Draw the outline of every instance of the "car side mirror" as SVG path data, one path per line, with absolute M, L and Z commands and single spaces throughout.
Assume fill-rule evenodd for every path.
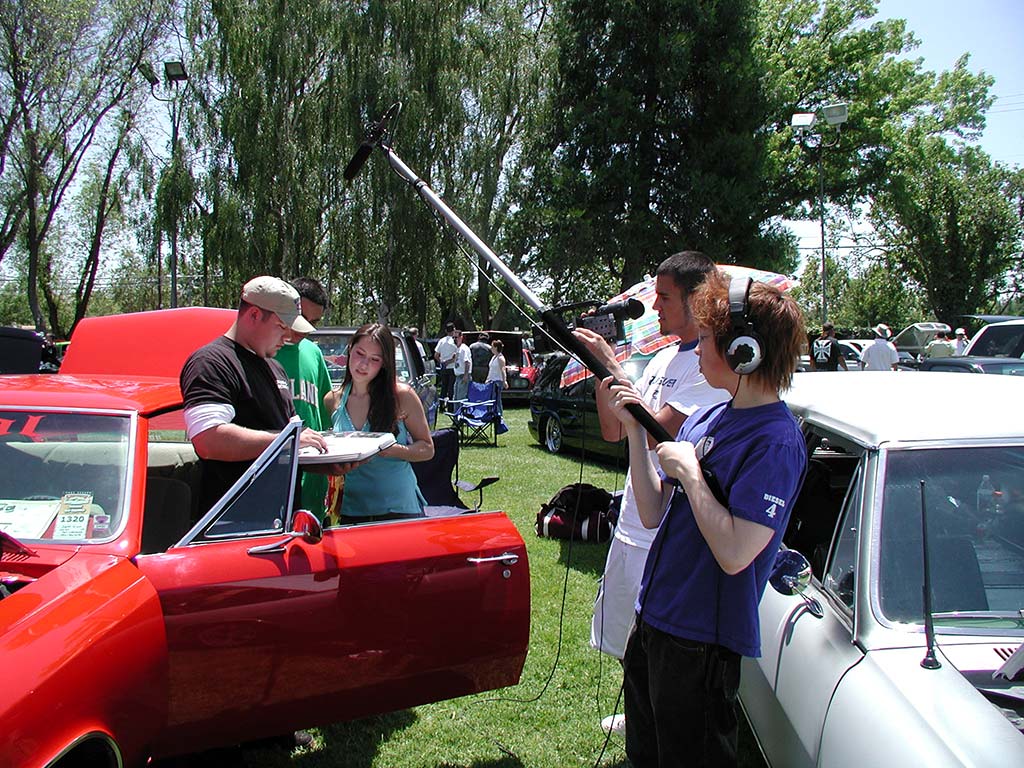
M 299 510 L 295 513 L 292 523 L 291 533 L 297 538 L 300 537 L 308 543 L 313 544 L 319 543 L 322 539 L 323 535 L 323 530 L 321 524 L 312 513 L 306 510 Z
M 776 557 L 769 580 L 773 588 L 781 594 L 786 596 L 799 595 L 812 615 L 818 618 L 823 617 L 823 611 L 818 601 L 804 594 L 810 582 L 812 570 L 809 561 L 799 551 L 787 549 L 780 549 Z

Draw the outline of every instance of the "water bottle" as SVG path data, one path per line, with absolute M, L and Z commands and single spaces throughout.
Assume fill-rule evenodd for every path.
M 982 478 L 981 482 L 977 490 L 977 511 L 979 516 L 986 517 L 993 515 L 995 489 L 988 474 L 984 474 Z

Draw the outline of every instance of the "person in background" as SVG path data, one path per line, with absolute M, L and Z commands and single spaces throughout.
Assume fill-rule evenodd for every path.
M 492 355 L 492 350 L 488 333 L 481 333 L 478 337 L 476 341 L 469 345 L 472 363 L 471 372 L 472 381 L 479 383 L 484 383 L 487 381 L 489 365 Z
M 955 356 L 964 356 L 968 343 L 965 329 L 961 327 L 955 328 Z
M 927 344 L 925 350 L 925 355 L 930 358 L 948 357 L 956 354 L 956 346 L 954 342 L 949 339 L 946 332 L 942 331 L 936 331 L 934 339 Z
M 428 359 L 425 348 L 419 338 L 419 332 L 417 327 L 411 327 L 407 330 L 413 340 L 415 346 L 419 352 L 422 360 L 423 360 L 425 364 Z
M 880 323 L 873 328 L 874 341 L 863 349 L 860 357 L 863 370 L 874 371 L 897 370 L 899 357 L 895 346 L 887 340 L 891 337 L 891 332 L 888 326 Z
M 331 429 L 331 411 L 325 399 L 333 389 L 325 359 L 318 345 L 307 338 L 308 333 L 292 329 L 290 338 L 274 357 L 283 367 L 290 381 L 295 411 L 306 426 L 318 432 Z M 321 321 L 328 304 L 326 292 L 318 281 L 307 276 L 290 281 L 299 294 L 302 317 L 313 327 Z M 303 471 L 301 479 L 301 506 L 322 519 L 324 512 L 324 501 L 328 487 L 327 475 Z
M 507 380 L 505 368 L 506 362 L 503 352 L 503 342 L 499 340 L 494 340 L 490 346 L 491 354 L 484 383 L 495 383 L 495 397 L 498 413 L 502 413 L 501 393 L 507 388 Z
M 646 527 L 658 530 L 643 576 L 636 624 L 625 653 L 626 753 L 633 768 L 666 768 L 683 765 L 734 766 L 737 760 L 738 723 L 737 704 L 741 658 L 760 656 L 759 603 L 807 467 L 806 447 L 799 425 L 779 395 L 790 386 L 804 338 L 802 314 L 795 302 L 772 286 L 718 273 L 707 276 L 691 302 L 700 329 L 697 353 L 707 384 L 730 392 L 731 400 L 698 410 L 687 418 L 675 441 L 660 442 L 655 451 L 659 467 L 652 461 L 647 434 L 625 407 L 645 404 L 642 395 L 628 382 L 611 385 L 613 411 L 627 429 L 632 483 L 641 520 Z
M 686 251 L 669 256 L 657 268 L 655 280 L 656 298 L 653 307 L 658 315 L 661 334 L 678 336 L 681 341 L 658 352 L 647 364 L 636 384 L 645 406 L 670 434 L 675 434 L 686 418 L 699 407 L 723 401 L 728 393 L 711 388 L 699 368 L 696 353 L 698 327 L 690 309 L 690 296 L 716 265 L 701 252 Z M 642 525 L 632 487 L 631 474 L 627 473 L 616 526 L 593 610 L 590 643 L 592 647 L 622 661 L 628 637 L 635 618 L 635 607 L 644 567 L 655 533 Z M 629 381 L 615 357 L 614 350 L 601 336 L 587 329 L 576 329 L 575 334 L 605 366 L 616 380 Z M 598 412 L 603 439 L 616 442 L 623 437 L 623 429 L 611 406 L 609 386 L 602 384 L 596 390 Z M 626 719 L 620 712 L 606 716 L 602 721 L 602 728 L 621 734 L 626 731 Z
M 345 524 L 422 517 L 425 501 L 409 462 L 427 461 L 433 457 L 434 448 L 430 431 L 421 401 L 411 386 L 397 381 L 395 347 L 390 329 L 383 325 L 375 323 L 360 327 L 350 341 L 345 379 L 337 395 L 338 403 L 332 418 L 335 431 L 353 431 L 392 432 L 396 437 L 396 443 L 346 475 L 339 509 L 328 507 L 327 524 Z
M 448 322 L 445 327 L 446 334 L 440 339 L 435 347 L 434 358 L 437 366 L 439 381 L 439 399 L 448 400 L 454 398 L 454 389 L 456 370 L 456 365 L 458 358 L 458 345 L 455 340 L 456 329 L 454 323 Z
M 455 340 L 457 347 L 457 357 L 455 365 L 455 386 L 454 399 L 459 400 L 466 400 L 468 393 L 468 386 L 471 378 L 472 362 L 472 355 L 469 346 L 464 343 L 464 337 L 462 331 L 456 331 Z
M 830 321 L 823 324 L 820 337 L 813 342 L 811 360 L 813 369 L 819 371 L 837 371 L 840 365 L 844 371 L 848 369 L 846 361 L 841 353 L 841 349 L 835 336 L 834 326 Z

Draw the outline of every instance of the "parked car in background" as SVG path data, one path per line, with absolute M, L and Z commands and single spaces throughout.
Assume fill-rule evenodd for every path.
M 398 380 L 413 387 L 423 404 L 429 425 L 433 429 L 436 423 L 438 406 L 436 385 L 432 369 L 428 372 L 427 366 L 414 343 L 411 335 L 401 329 L 393 328 L 392 333 L 395 342 L 396 356 L 396 372 Z M 352 327 L 324 327 L 314 331 L 309 338 L 319 346 L 325 358 L 333 385 L 337 387 L 342 384 L 347 367 L 347 354 L 350 340 L 357 329 Z
M 936 338 L 936 333 L 941 331 L 947 334 L 951 334 L 952 330 L 947 324 L 936 322 L 920 322 L 911 324 L 892 337 L 891 341 L 900 354 L 900 364 L 909 364 L 914 365 L 918 360 L 923 358 L 925 349 L 929 343 Z
M 560 377 L 570 357 L 560 352 L 548 356 L 540 378 L 530 398 L 530 416 L 528 427 L 532 436 L 551 453 L 557 453 L 570 448 L 582 451 L 586 455 L 595 455 L 606 458 L 619 459 L 626 457 L 626 441 L 607 442 L 602 438 L 596 404 L 596 378 L 591 376 L 566 387 L 560 387 Z M 631 381 L 636 382 L 651 356 L 636 356 L 623 363 L 623 367 Z
M 978 356 L 1024 358 L 1024 319 L 1015 319 L 986 325 L 975 333 L 965 350 L 965 355 Z
M 528 400 L 537 379 L 537 368 L 534 364 L 532 351 L 528 349 L 527 340 L 521 331 L 487 330 L 485 331 L 463 331 L 463 342 L 468 345 L 476 341 L 482 333 L 487 333 L 491 341 L 501 340 L 503 345 L 503 354 L 506 360 L 506 370 L 507 386 L 502 395 L 502 402 L 523 402 Z
M 198 507 L 201 467 L 185 432 L 178 373 L 189 352 L 226 331 L 237 314 L 230 310 L 186 308 L 82 320 L 58 375 L 0 375 L 0 656 L 4 663 L 0 716 L 0 763 L 6 768 L 114 768 L 291 732 L 297 728 L 352 719 L 514 684 L 522 671 L 529 636 L 530 584 L 525 544 L 504 513 L 481 513 L 324 528 L 311 514 L 293 507 L 298 468 L 298 422 L 289 424 L 212 509 Z
M 34 330 L 12 327 L 0 327 L 0 374 L 23 373 L 53 373 L 59 369 L 61 352 L 56 345 Z
M 953 357 L 927 358 L 920 362 L 916 370 L 921 371 L 935 371 L 969 373 L 982 373 L 1024 376 L 1024 359 L 1000 357 L 954 356 Z
M 1024 394 L 1024 383 L 1007 376 L 914 375 L 867 372 L 855 377 L 826 374 L 797 377 L 785 400 L 803 426 L 810 455 L 807 478 L 792 511 L 776 571 L 759 605 L 762 657 L 743 660 L 740 688 L 741 704 L 768 762 L 774 766 L 1024 766 L 1024 682 L 995 675 L 1024 643 L 1024 416 L 1016 405 Z M 924 540 L 927 544 L 936 665 L 922 663 L 929 656 L 924 604 Z

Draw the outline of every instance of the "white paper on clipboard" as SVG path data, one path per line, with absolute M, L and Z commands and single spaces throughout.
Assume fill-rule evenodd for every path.
M 33 539 L 40 539 L 54 519 L 61 505 L 61 500 L 0 500 L 0 529 L 16 538 Z
M 390 433 L 351 431 L 343 432 L 327 432 L 322 434 L 327 444 L 327 452 L 321 453 L 310 445 L 299 450 L 299 465 L 312 464 L 345 463 L 367 459 L 395 444 L 395 436 Z

